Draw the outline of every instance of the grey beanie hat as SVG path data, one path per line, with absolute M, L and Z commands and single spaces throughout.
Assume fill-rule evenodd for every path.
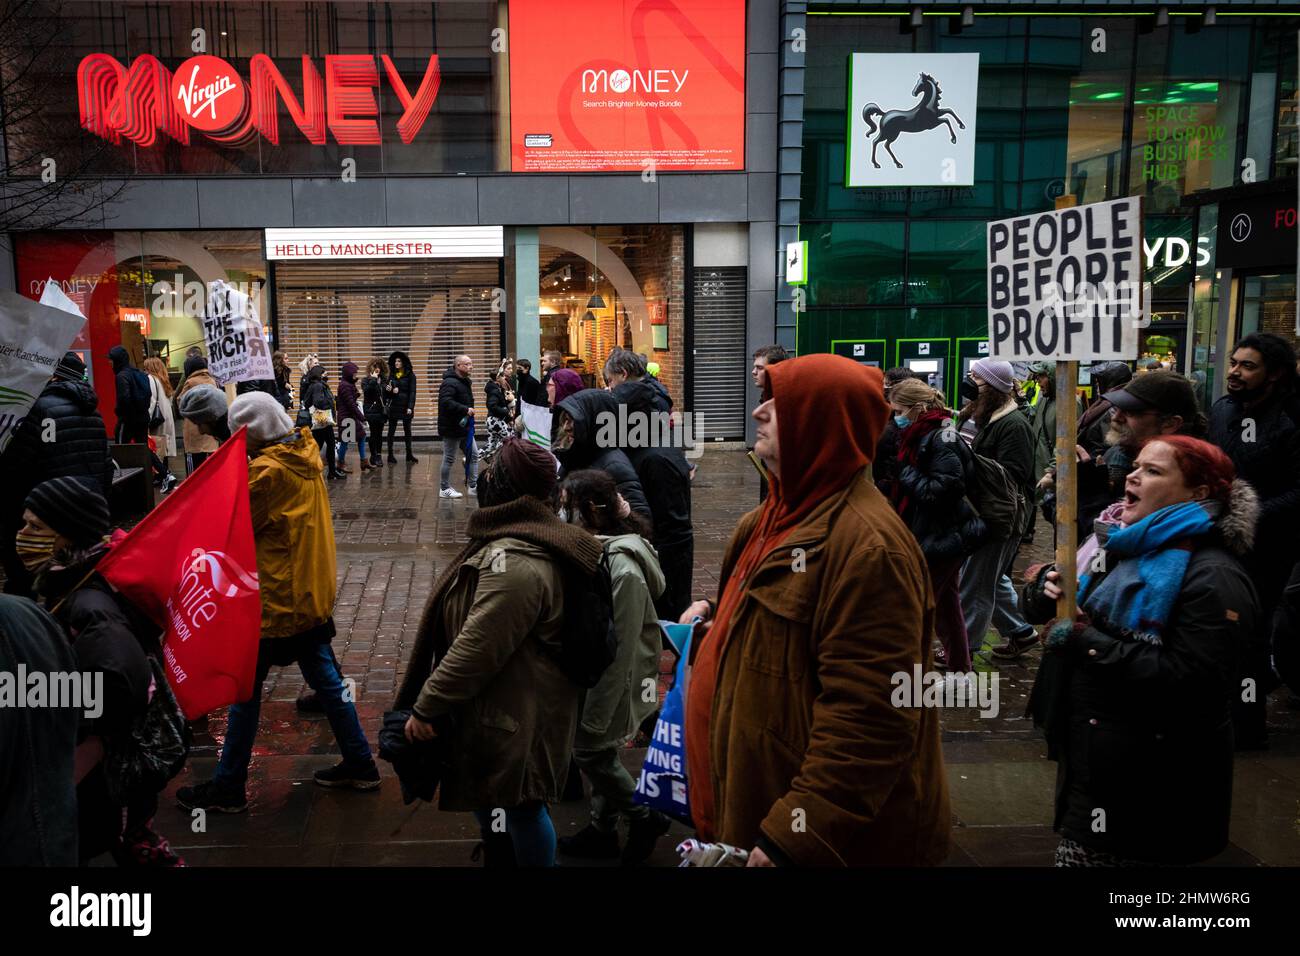
M 229 408 L 228 423 L 232 433 L 246 425 L 248 429 L 249 444 L 253 447 L 260 447 L 279 440 L 295 431 L 295 423 L 286 413 L 279 401 L 267 392 L 251 391 L 238 396 Z
M 1015 382 L 1013 368 L 1009 362 L 989 359 L 977 359 L 971 363 L 971 371 L 978 375 L 996 391 L 1006 394 L 1013 392 Z
M 181 396 L 179 403 L 179 409 L 182 417 L 198 425 L 211 424 L 226 416 L 227 404 L 224 392 L 212 385 L 196 385 Z

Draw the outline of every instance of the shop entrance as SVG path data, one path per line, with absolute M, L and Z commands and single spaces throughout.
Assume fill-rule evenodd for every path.
M 428 438 L 436 434 L 438 389 L 443 375 L 458 354 L 468 354 L 474 362 L 473 383 L 480 421 L 487 420 L 483 382 L 498 365 L 502 351 L 502 314 L 494 309 L 493 291 L 502 284 L 499 260 L 420 259 L 403 261 L 341 262 L 327 260 L 279 263 L 275 270 L 276 348 L 284 350 L 292 367 L 313 352 L 330 372 L 330 383 L 336 391 L 342 364 L 352 360 L 363 370 L 374 355 L 386 360 L 395 349 L 408 353 L 416 377 L 416 412 L 412 427 L 414 435 Z M 298 388 L 296 369 L 292 387 Z

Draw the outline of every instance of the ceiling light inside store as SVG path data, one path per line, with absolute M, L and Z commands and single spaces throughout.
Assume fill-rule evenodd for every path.
M 606 309 L 606 304 L 603 298 L 599 293 L 594 293 L 589 299 L 587 303 L 587 309 Z

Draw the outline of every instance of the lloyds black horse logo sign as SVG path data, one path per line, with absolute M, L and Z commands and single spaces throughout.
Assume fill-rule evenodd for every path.
M 978 54 L 853 54 L 850 63 L 850 88 L 846 186 L 969 185 L 973 183 L 976 96 L 978 87 Z
M 903 133 L 919 133 L 935 129 L 941 125 L 947 128 L 953 145 L 959 142 L 949 117 L 964 131 L 966 126 L 953 110 L 940 107 L 941 88 L 934 76 L 921 72 L 911 94 L 922 98 L 910 109 L 884 110 L 873 101 L 862 108 L 862 116 L 868 127 L 868 137 L 875 136 L 871 141 L 871 160 L 874 168 L 882 168 L 875 153 L 881 144 L 900 170 L 905 166 L 893 152 L 892 145 Z M 872 116 L 881 116 L 878 125 Z

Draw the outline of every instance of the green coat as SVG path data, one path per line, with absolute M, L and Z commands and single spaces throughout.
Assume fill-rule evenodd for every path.
M 587 692 L 575 744 L 578 749 L 597 750 L 621 746 L 631 739 L 641 724 L 656 709 L 658 664 L 663 643 L 654 602 L 663 593 L 666 583 L 654 548 L 636 533 L 600 538 L 608 554 L 613 590 L 614 620 L 618 643 L 617 656 L 595 687 Z
M 559 521 L 542 502 L 526 498 L 505 505 L 479 509 L 469 521 L 470 546 L 451 564 L 436 586 L 421 623 L 408 672 L 398 696 L 397 709 L 408 707 L 425 720 L 451 715 L 451 765 L 441 781 L 439 807 L 451 811 L 512 807 L 531 800 L 558 801 L 562 793 L 577 727 L 581 692 L 544 651 L 544 645 L 558 646 L 564 617 L 561 558 L 590 570 L 599 562 L 600 544 L 589 534 Z

